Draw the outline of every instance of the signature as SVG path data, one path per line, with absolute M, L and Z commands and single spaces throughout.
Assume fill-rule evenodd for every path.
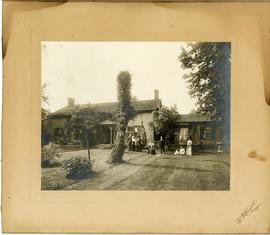
M 259 202 L 257 200 L 253 200 L 250 206 L 249 206 L 235 219 L 237 224 L 241 224 L 243 220 L 244 219 L 249 216 L 254 212 L 258 211 L 260 209 L 261 205 L 261 203 L 257 203 Z

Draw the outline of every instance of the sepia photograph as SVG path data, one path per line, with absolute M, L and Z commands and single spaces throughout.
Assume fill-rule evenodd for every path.
M 231 42 L 100 42 L 42 41 L 41 47 L 41 190 L 109 190 L 182 191 L 230 191 L 230 129 L 231 89 Z

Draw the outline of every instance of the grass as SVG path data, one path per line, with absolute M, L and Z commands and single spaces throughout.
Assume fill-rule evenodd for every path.
M 114 166 L 107 164 L 107 160 L 110 155 L 110 150 L 93 149 L 91 152 L 91 159 L 94 161 L 92 170 L 96 173 L 89 178 L 79 180 L 67 179 L 66 174 L 61 167 L 47 168 L 42 169 L 42 183 L 41 188 L 44 190 L 220 190 L 229 190 L 230 186 L 230 162 L 229 155 L 224 153 L 215 154 L 207 153 L 197 154 L 191 157 L 183 156 L 176 156 L 172 154 L 156 155 L 150 155 L 145 152 L 126 152 L 124 155 L 124 163 Z M 78 151 L 62 152 L 60 159 L 60 163 L 72 157 L 83 157 L 87 158 L 87 150 L 80 150 Z

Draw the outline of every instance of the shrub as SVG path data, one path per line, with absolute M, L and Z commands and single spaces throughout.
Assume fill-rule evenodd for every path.
M 49 144 L 42 147 L 41 152 L 41 166 L 44 167 L 50 167 L 60 164 L 58 163 L 57 163 L 55 159 L 60 157 L 61 148 L 57 145 L 51 142 Z
M 88 178 L 89 176 L 93 174 L 92 170 L 92 162 L 85 158 L 79 157 L 75 157 L 65 161 L 62 166 L 65 172 L 66 172 L 66 176 L 67 178 L 76 179 Z
M 69 142 L 69 138 L 67 136 L 63 136 L 61 137 L 57 137 L 55 142 L 57 143 L 55 144 L 63 145 L 67 145 Z

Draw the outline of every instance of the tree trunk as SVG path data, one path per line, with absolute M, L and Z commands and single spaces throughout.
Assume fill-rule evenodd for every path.
M 90 154 L 90 143 L 88 142 L 90 142 L 88 137 L 87 139 L 87 150 L 89 162 L 91 161 Z
M 86 140 L 87 148 L 87 152 L 89 163 L 91 162 L 90 149 L 90 144 L 91 134 L 91 130 L 86 128 L 85 132 Z
M 121 130 L 119 131 L 117 131 L 116 141 L 115 146 L 111 154 L 111 156 L 108 162 L 111 164 L 119 163 L 123 162 L 122 158 L 125 150 L 125 131 Z
M 119 163 L 123 162 L 122 158 L 125 150 L 125 136 L 127 125 L 129 120 L 132 116 L 134 112 L 134 110 L 131 104 L 131 96 L 130 92 L 131 84 L 131 77 L 130 73 L 126 71 L 121 71 L 123 72 L 120 72 L 117 78 L 117 87 L 118 105 L 117 126 L 117 133 L 115 146 L 113 150 L 112 151 L 110 159 L 107 161 L 110 163 Z

